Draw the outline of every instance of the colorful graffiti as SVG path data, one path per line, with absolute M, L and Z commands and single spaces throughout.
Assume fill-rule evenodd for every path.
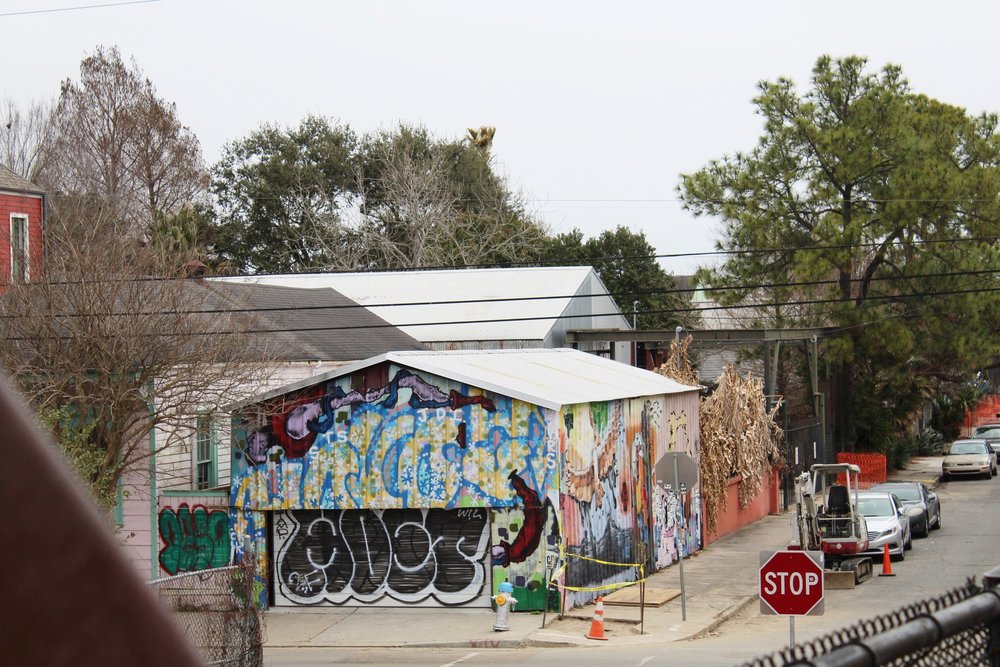
M 677 555 L 673 535 L 677 527 L 669 524 L 665 497 L 652 482 L 651 459 L 668 450 L 688 451 L 696 456 L 696 444 L 687 435 L 687 404 L 672 398 L 634 399 L 574 406 L 564 409 L 565 464 L 564 469 L 565 492 L 560 499 L 561 527 L 568 559 L 564 584 L 568 587 L 567 604 L 571 606 L 588 602 L 600 594 L 599 588 L 636 580 L 640 572 L 639 564 L 660 566 L 669 565 Z M 688 516 L 685 529 L 687 549 L 693 550 L 701 542 L 698 517 Z M 690 408 L 698 409 L 695 395 L 690 402 Z
M 398 371 L 390 383 L 375 390 L 349 391 L 331 382 L 320 399 L 295 405 L 290 412 L 314 414 L 312 418 L 271 417 L 268 424 L 247 433 L 247 453 L 241 457 L 245 468 L 234 480 L 233 497 L 235 507 L 256 509 L 325 509 L 433 507 L 447 508 L 513 506 L 519 502 L 506 483 L 510 470 L 518 470 L 530 487 L 544 493 L 552 484 L 558 470 L 549 465 L 545 446 L 546 418 L 545 410 L 520 401 L 500 397 L 496 401 L 454 390 L 444 391 L 405 371 Z M 278 442 L 307 431 L 316 437 L 302 457 L 261 456 L 260 440 Z M 281 434 L 272 432 L 276 422 L 285 424 Z M 351 405 L 350 415 L 337 414 L 344 405 Z M 411 392 L 405 404 L 398 400 L 404 390 Z
M 159 533 L 164 546 L 160 551 L 158 560 L 161 569 L 170 575 L 229 565 L 231 552 L 229 515 L 225 510 L 210 510 L 199 504 L 190 509 L 185 502 L 175 508 L 163 508 L 159 514 Z
M 231 492 L 232 540 L 238 555 L 248 535 L 254 543 L 262 538 L 259 513 L 263 510 L 382 510 L 415 508 L 460 509 L 514 507 L 523 503 L 522 496 L 529 491 L 541 497 L 558 486 L 557 439 L 547 436 L 556 412 L 503 396 L 489 397 L 439 378 L 428 379 L 398 368 L 387 382 L 374 389 L 351 389 L 350 377 L 328 382 L 283 403 L 284 412 L 272 413 L 245 428 L 243 451 L 234 452 L 234 473 Z M 299 458 L 285 455 L 287 442 L 294 442 Z M 512 487 L 511 472 L 516 471 L 521 488 Z
M 337 604 L 353 601 L 371 603 L 387 597 L 404 604 L 418 604 L 431 598 L 444 605 L 462 605 L 483 597 L 486 585 L 485 562 L 488 539 L 488 514 L 485 509 L 331 510 L 293 511 L 281 514 L 275 524 L 277 555 L 276 572 L 280 596 L 293 603 L 308 604 L 324 601 Z
M 493 591 L 499 590 L 500 582 L 509 582 L 513 587 L 519 611 L 539 611 L 545 609 L 547 604 L 551 609 L 558 609 L 558 592 L 548 587 L 548 581 L 559 565 L 560 534 L 556 505 L 551 496 L 542 500 L 536 496 L 525 495 L 525 507 L 496 509 L 491 514 L 491 543 Z M 558 492 L 550 494 L 558 499 Z

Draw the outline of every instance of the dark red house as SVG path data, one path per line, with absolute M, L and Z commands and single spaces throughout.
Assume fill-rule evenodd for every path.
M 0 293 L 7 284 L 14 282 L 25 282 L 41 276 L 44 255 L 43 232 L 45 209 L 45 194 L 42 189 L 0 164 Z

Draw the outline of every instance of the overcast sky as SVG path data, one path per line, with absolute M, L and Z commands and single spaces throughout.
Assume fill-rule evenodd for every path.
M 308 113 L 327 115 L 362 132 L 408 123 L 422 123 L 439 136 L 460 137 L 468 126 L 496 125 L 494 153 L 501 170 L 519 187 L 554 233 L 579 228 L 589 237 L 622 224 L 642 232 L 660 254 L 709 252 L 714 248 L 716 226 L 682 211 L 676 196 L 679 174 L 696 170 L 712 159 L 754 146 L 762 126 L 751 105 L 757 81 L 786 75 L 803 87 L 818 56 L 863 55 L 875 69 L 889 62 L 901 65 L 914 90 L 976 112 L 1000 110 L 998 84 L 1000 1 L 858 1 L 606 2 L 562 1 L 505 2 L 441 1 L 169 0 L 17 15 L 102 3 L 106 0 L 0 0 L 0 96 L 25 101 L 56 97 L 61 79 L 78 76 L 79 61 L 98 45 L 117 45 L 126 57 L 132 57 L 200 139 L 206 161 L 213 164 L 225 143 L 243 136 L 265 121 L 294 126 Z M 707 258 L 663 259 L 668 271 L 686 274 Z

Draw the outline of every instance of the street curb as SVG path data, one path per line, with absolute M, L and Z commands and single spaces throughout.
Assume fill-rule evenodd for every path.
M 756 595 L 747 595 L 726 609 L 719 613 L 709 625 L 693 634 L 674 641 L 693 641 L 705 637 L 726 622 L 740 613 L 752 604 L 756 600 L 760 598 Z

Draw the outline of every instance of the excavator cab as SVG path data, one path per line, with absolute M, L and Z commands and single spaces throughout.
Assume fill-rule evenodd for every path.
M 852 570 L 857 584 L 871 576 L 872 563 L 870 558 L 857 555 L 868 549 L 869 543 L 865 519 L 858 509 L 857 495 L 859 490 L 860 468 L 853 464 L 815 464 L 810 468 L 810 472 L 801 474 L 796 481 L 799 548 L 823 551 L 826 570 Z

